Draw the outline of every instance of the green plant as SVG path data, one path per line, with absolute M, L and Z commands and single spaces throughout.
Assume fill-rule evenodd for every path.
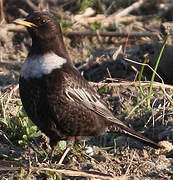
M 147 63 L 147 59 L 145 59 L 140 71 L 138 78 L 139 84 L 139 92 L 140 92 L 138 96 L 137 97 L 137 104 L 128 114 L 127 118 L 129 118 L 140 106 L 141 105 L 146 102 L 147 102 L 147 110 L 150 110 L 151 108 L 151 97 L 154 95 L 153 90 L 153 85 L 155 77 L 157 73 L 157 69 L 162 56 L 164 51 L 164 49 L 168 40 L 169 36 L 170 35 L 167 35 L 163 43 L 163 45 L 161 49 L 158 57 L 153 71 L 151 80 L 149 86 L 150 87 L 144 86 L 142 86 L 142 78 L 144 70 L 144 68 L 147 64 L 145 63 Z M 170 97 L 166 92 L 167 91 L 164 91 L 164 95 L 171 101 L 172 104 L 172 101 Z M 144 91 L 144 87 L 145 89 L 147 91 Z M 163 81 L 162 79 L 162 83 L 164 83 Z M 141 98 L 142 95 L 142 100 Z
M 13 113 L 11 117 L 10 114 L 9 114 L 4 117 L 0 117 L 0 125 L 1 129 L 5 130 L 5 133 L 8 135 L 9 139 L 17 140 L 19 144 L 23 146 L 27 144 L 28 144 L 32 137 L 36 137 L 41 135 L 41 133 L 42 132 L 38 131 L 37 126 L 33 124 L 33 123 L 28 117 L 22 106 L 19 105 Z
M 61 180 L 62 179 L 60 174 L 57 173 L 53 171 L 46 171 L 46 174 L 53 180 Z
M 61 19 L 60 21 L 60 25 L 63 30 L 65 30 L 72 26 L 74 24 L 70 21 L 69 21 Z
M 105 91 L 107 87 L 107 85 L 103 85 L 103 86 L 99 88 L 97 92 L 98 92 L 99 95 L 102 95 Z
M 96 21 L 92 23 L 90 23 L 90 29 L 93 31 L 99 30 L 101 28 L 101 24 Z
M 20 122 L 18 124 L 18 128 L 21 128 L 22 134 L 22 140 L 20 140 L 18 141 L 20 145 L 24 145 L 28 144 L 28 143 L 32 137 L 36 137 L 41 135 L 41 134 L 40 130 L 39 132 L 37 126 L 34 124 L 33 123 L 28 117 L 22 106 L 18 108 L 20 109 L 19 110 L 16 116 L 16 121 Z
M 158 68 L 159 63 L 163 54 L 164 50 L 165 47 L 167 42 L 170 35 L 168 34 L 165 39 L 163 43 L 163 45 L 161 49 L 160 53 L 156 62 L 152 76 L 150 84 L 149 93 L 147 100 L 147 105 L 150 110 L 151 105 L 150 107 L 151 101 L 151 97 L 150 99 L 152 92 L 153 94 L 152 90 L 153 92 L 153 83 L 155 78 L 156 72 Z
M 89 7 L 90 7 L 94 4 L 94 0 L 80 0 L 80 7 L 79 12 L 84 10 Z

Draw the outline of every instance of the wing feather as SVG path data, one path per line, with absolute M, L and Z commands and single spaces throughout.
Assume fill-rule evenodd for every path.
M 97 92 L 92 92 L 92 95 L 88 90 L 88 88 L 81 88 L 78 86 L 73 86 L 73 88 L 70 86 L 69 86 L 65 88 L 65 94 L 67 98 L 71 101 L 82 104 L 91 110 L 103 117 L 112 122 L 126 127 L 122 122 L 114 117 L 112 113 L 101 100 Z

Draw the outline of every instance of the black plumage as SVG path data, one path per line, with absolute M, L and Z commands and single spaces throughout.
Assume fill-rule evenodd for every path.
M 102 101 L 97 93 L 81 75 L 72 64 L 72 63 L 65 47 L 59 23 L 56 20 L 54 16 L 47 12 L 39 12 L 37 11 L 27 16 L 25 20 L 15 20 L 16 23 L 26 26 L 28 31 L 32 38 L 32 45 L 27 58 L 23 66 L 19 82 L 19 87 L 21 99 L 25 110 L 27 114 L 31 119 L 39 128 L 43 132 L 50 138 L 50 144 L 53 148 L 59 140 L 63 140 L 72 141 L 76 139 L 85 139 L 89 136 L 98 136 L 104 134 L 107 130 L 109 126 L 114 126 L 124 133 L 135 138 L 143 141 L 154 147 L 159 147 L 158 144 L 145 137 L 129 128 L 119 120 L 113 116 L 112 112 L 107 108 L 106 104 Z

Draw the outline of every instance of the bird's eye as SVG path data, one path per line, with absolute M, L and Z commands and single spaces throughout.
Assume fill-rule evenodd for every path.
M 42 22 L 43 24 L 46 23 L 46 20 L 43 19 Z
M 40 22 L 41 25 L 45 24 L 46 22 L 45 18 L 44 20 L 43 18 Z

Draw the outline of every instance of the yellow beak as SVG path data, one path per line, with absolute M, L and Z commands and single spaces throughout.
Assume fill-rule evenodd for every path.
M 36 27 L 38 26 L 33 23 L 26 21 L 23 19 L 19 19 L 21 18 L 17 19 L 13 22 L 15 23 L 23 26 L 30 27 Z

